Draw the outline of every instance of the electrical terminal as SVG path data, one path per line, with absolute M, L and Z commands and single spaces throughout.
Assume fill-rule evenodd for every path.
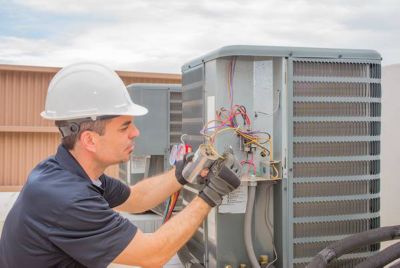
M 280 161 L 276 161 L 272 160 L 269 162 L 270 168 L 270 172 L 272 180 L 280 180 L 282 177 L 282 162 Z
M 240 179 L 243 182 L 254 182 L 269 181 L 273 181 L 275 180 L 270 177 L 263 177 L 257 176 L 250 174 L 252 175 L 246 174 L 245 174 L 241 176 Z
M 253 142 L 252 144 L 251 140 L 246 137 L 242 136 L 239 134 L 237 134 L 237 135 L 239 139 L 239 149 L 244 152 L 249 154 L 251 153 L 255 153 L 257 148 L 257 147 Z

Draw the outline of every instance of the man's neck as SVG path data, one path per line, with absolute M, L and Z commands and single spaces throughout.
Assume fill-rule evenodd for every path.
M 80 150 L 74 150 L 76 149 L 68 151 L 72 154 L 72 155 L 78 162 L 92 181 L 97 179 L 104 173 L 105 167 L 104 167 L 97 162 L 89 152 L 84 152 Z

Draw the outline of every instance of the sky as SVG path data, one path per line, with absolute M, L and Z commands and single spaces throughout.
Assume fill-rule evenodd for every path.
M 383 65 L 400 64 L 400 1 L 396 0 L 318 0 L 198 0 L 194 1 L 174 0 L 34 0 L 0 0 L 0 64 L 13 64 L 61 67 L 79 61 L 97 61 L 117 70 L 155 72 L 180 73 L 181 66 L 192 59 L 223 46 L 232 45 L 260 45 L 371 49 L 377 50 L 383 56 Z

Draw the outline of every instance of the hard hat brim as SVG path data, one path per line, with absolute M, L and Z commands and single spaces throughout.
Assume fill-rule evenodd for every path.
M 139 116 L 146 115 L 148 113 L 148 109 L 146 107 L 133 103 L 132 107 L 132 111 L 129 115 L 135 116 Z
M 110 115 L 121 116 L 125 115 L 132 116 L 140 116 L 144 115 L 148 113 L 148 109 L 146 107 L 132 103 L 131 103 L 128 108 L 124 111 L 118 112 L 111 112 L 113 111 L 102 113 L 98 112 L 86 113 L 79 113 L 79 117 L 77 114 L 75 115 L 72 114 L 62 115 L 54 113 L 49 113 L 48 111 L 44 111 L 39 114 L 45 119 L 50 120 L 71 120 L 85 118 L 97 118 L 97 117 Z

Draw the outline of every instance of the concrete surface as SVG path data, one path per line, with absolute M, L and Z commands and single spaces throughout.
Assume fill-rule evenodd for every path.
M 175 256 L 163 267 L 166 268 L 184 268 L 184 267 L 181 263 L 178 257 L 176 256 Z M 133 267 L 131 266 L 117 264 L 112 264 L 107 267 L 109 268 L 124 268 Z

